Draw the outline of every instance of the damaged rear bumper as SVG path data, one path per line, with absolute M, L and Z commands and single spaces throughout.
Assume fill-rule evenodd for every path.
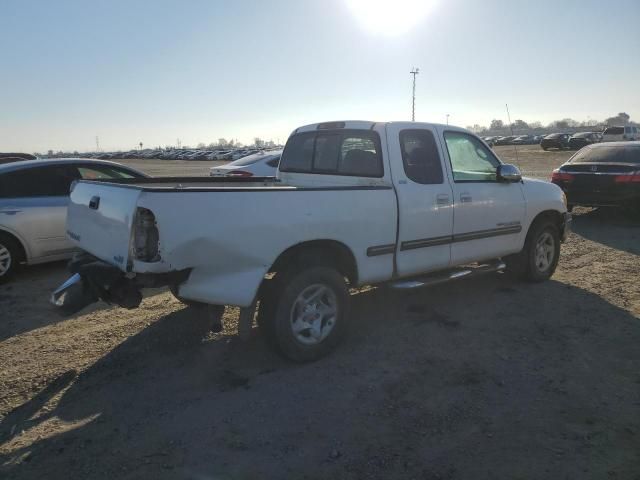
M 572 214 L 569 212 L 565 212 L 562 214 L 561 237 L 561 241 L 564 242 L 566 241 L 568 236 L 571 231 L 572 221 Z
M 50 303 L 59 309 L 62 313 L 70 315 L 99 300 L 130 309 L 136 308 L 140 305 L 142 298 L 142 289 L 178 285 L 188 278 L 190 270 L 186 270 L 152 274 L 136 274 L 123 272 L 116 267 L 86 253 L 82 253 L 74 257 L 69 264 L 69 270 L 73 275 L 62 284 L 51 294 Z

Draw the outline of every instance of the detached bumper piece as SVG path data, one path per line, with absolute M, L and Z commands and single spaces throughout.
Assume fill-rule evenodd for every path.
M 126 274 L 116 267 L 87 254 L 79 254 L 72 259 L 69 264 L 69 270 L 73 275 L 52 293 L 50 302 L 64 314 L 69 315 L 76 313 L 91 304 L 101 300 L 109 304 L 114 304 L 129 309 L 137 308 L 142 301 L 142 288 L 152 288 L 182 283 L 190 275 L 188 270 L 158 274 L 142 274 L 136 275 Z
M 571 230 L 572 218 L 572 214 L 568 212 L 564 212 L 566 213 L 563 213 L 563 220 L 561 228 L 561 242 L 565 242 Z

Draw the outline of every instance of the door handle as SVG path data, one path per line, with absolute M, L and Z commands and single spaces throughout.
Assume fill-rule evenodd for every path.
M 97 210 L 99 207 L 100 201 L 100 197 L 98 196 L 93 196 L 90 200 L 89 204 L 89 208 L 92 209 Z
M 460 194 L 460 199 L 461 203 L 468 203 L 472 202 L 472 197 L 468 192 L 464 192 Z
M 450 204 L 449 195 L 447 194 L 438 194 L 436 197 L 436 201 L 437 205 L 442 206 L 446 206 Z

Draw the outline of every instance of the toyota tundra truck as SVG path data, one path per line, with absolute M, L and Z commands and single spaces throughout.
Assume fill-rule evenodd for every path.
M 566 239 L 571 219 L 563 191 L 553 183 L 522 177 L 517 167 L 503 163 L 487 145 L 470 131 L 446 125 L 411 122 L 340 121 L 308 125 L 295 130 L 286 143 L 276 177 L 186 178 L 153 178 L 82 182 L 72 185 L 67 221 L 67 236 L 83 253 L 69 263 L 73 276 L 52 294 L 51 302 L 70 314 L 97 300 L 130 308 L 140 306 L 142 288 L 165 286 L 183 303 L 203 307 L 202 312 L 218 312 L 225 306 L 240 306 L 239 330 L 245 335 L 256 317 L 260 330 L 278 351 L 293 361 L 312 361 L 331 351 L 345 334 L 349 320 L 350 288 L 381 283 L 397 289 L 410 289 L 490 272 L 508 271 L 532 282 L 546 281 L 555 271 L 562 241 Z

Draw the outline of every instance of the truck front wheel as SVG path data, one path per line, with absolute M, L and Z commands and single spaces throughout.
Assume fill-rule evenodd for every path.
M 531 282 L 540 282 L 549 279 L 555 271 L 558 263 L 560 252 L 560 236 L 558 228 L 553 222 L 545 220 L 541 220 L 532 225 L 527 236 L 523 250 L 518 254 L 506 258 L 508 270 L 520 277 Z
M 315 266 L 289 273 L 283 272 L 281 279 L 274 279 L 275 284 L 261 300 L 258 322 L 268 339 L 285 358 L 298 362 L 307 362 L 316 360 L 324 356 L 336 347 L 345 333 L 349 306 L 349 292 L 344 277 L 334 269 L 320 266 Z

